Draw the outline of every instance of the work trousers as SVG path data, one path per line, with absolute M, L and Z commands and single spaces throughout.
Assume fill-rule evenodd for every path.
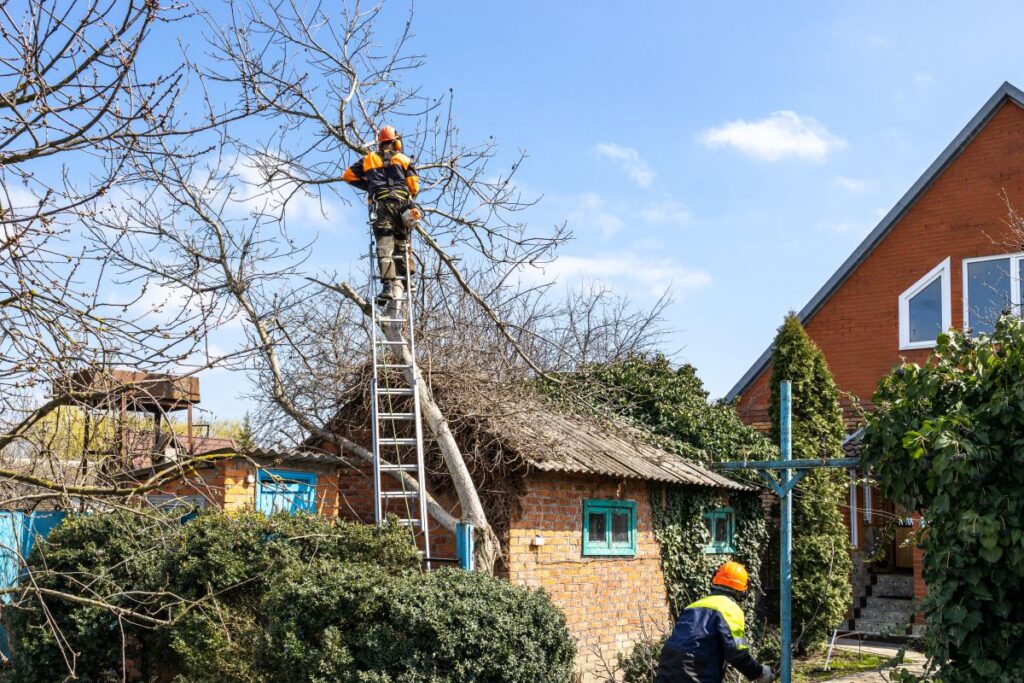
M 716 666 L 708 662 L 697 661 L 692 652 L 682 652 L 666 645 L 662 651 L 656 673 L 654 683 L 720 683 L 724 678 L 724 668 L 720 665 Z
M 406 202 L 398 199 L 383 199 L 376 202 L 374 218 L 372 222 L 380 275 L 382 282 L 394 281 L 398 279 L 405 280 L 407 273 L 407 266 L 409 233 L 403 223 L 401 215 Z

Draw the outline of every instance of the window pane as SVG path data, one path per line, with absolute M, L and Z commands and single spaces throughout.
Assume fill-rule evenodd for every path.
M 630 515 L 626 512 L 615 511 L 612 515 L 612 543 L 630 543 Z
M 910 299 L 909 304 L 910 342 L 924 342 L 935 341 L 942 329 L 942 278 L 939 277 Z
M 589 523 L 588 542 L 593 543 L 605 543 L 607 539 L 606 536 L 607 532 L 606 525 L 606 516 L 604 512 L 591 512 L 589 515 Z
M 1010 309 L 1010 260 L 1006 258 L 983 261 L 967 264 L 968 292 L 968 325 L 974 334 L 991 333 L 998 318 L 1003 312 Z
M 723 515 L 716 518 L 714 541 L 717 544 L 726 544 L 729 542 L 728 533 L 728 519 Z
M 706 514 L 704 518 L 705 524 L 710 538 L 713 543 L 714 541 L 714 517 L 710 514 Z

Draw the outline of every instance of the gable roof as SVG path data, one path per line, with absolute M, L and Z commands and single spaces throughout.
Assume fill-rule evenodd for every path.
M 948 166 L 954 161 L 1001 107 L 1005 102 L 1011 101 L 1024 109 L 1024 92 L 1009 82 L 1004 82 L 938 157 L 886 215 L 804 307 L 798 312 L 798 318 L 804 326 L 867 257 Z M 770 345 L 740 379 L 725 397 L 728 402 L 734 401 L 768 366 L 775 346 Z

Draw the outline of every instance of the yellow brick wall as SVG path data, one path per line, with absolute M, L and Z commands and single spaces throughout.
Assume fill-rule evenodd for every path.
M 181 496 L 203 495 L 211 507 L 219 507 L 226 511 L 236 511 L 255 508 L 257 467 L 250 461 L 240 458 L 216 461 L 211 467 L 201 470 L 190 477 L 176 479 L 154 490 L 152 494 L 169 494 Z M 264 467 L 277 470 L 311 472 L 317 474 L 317 514 L 333 519 L 339 516 L 339 467 L 335 465 L 323 465 L 311 463 L 286 463 L 281 465 L 266 463 L 260 463 Z
M 511 523 L 509 545 L 509 580 L 531 588 L 543 588 L 566 615 L 569 630 L 577 640 L 578 652 L 577 662 L 585 683 L 607 680 L 599 677 L 605 664 L 612 665 L 618 652 L 628 652 L 644 634 L 658 635 L 670 629 L 671 620 L 657 542 L 653 534 L 648 486 L 646 482 L 612 480 L 600 477 L 547 473 L 528 476 L 520 503 L 520 512 Z M 583 557 L 582 552 L 582 506 L 585 499 L 618 499 L 635 501 L 637 505 L 637 552 L 635 557 Z M 532 545 L 536 536 L 544 537 L 544 545 Z

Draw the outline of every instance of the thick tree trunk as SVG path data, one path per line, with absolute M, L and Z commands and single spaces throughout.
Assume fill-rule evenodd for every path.
M 476 564 L 478 570 L 493 573 L 500 557 L 500 542 L 489 523 L 477 490 L 459 447 L 443 413 L 433 397 L 428 385 L 413 360 L 412 354 L 407 344 L 396 345 L 403 363 L 411 367 L 404 370 L 408 384 L 416 387 L 423 419 L 439 447 L 452 480 L 464 519 L 474 525 L 476 546 Z M 341 293 L 352 301 L 369 317 L 373 314 L 370 306 L 349 284 L 331 285 L 317 281 L 321 284 Z M 389 341 L 405 341 L 399 324 L 382 325 L 382 332 Z

